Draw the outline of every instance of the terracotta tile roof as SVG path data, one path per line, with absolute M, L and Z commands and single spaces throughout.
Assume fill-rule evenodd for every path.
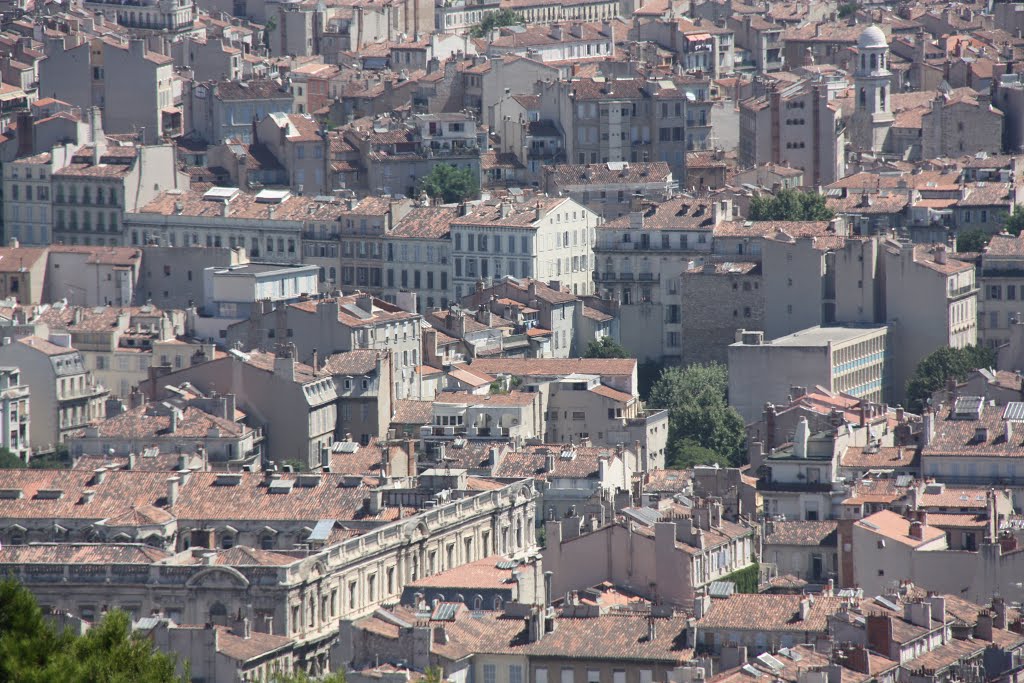
M 104 565 L 119 564 L 149 564 L 169 558 L 173 554 L 167 551 L 141 544 L 123 544 L 113 543 L 91 544 L 64 544 L 34 543 L 30 545 L 6 545 L 0 548 L 0 564 L 100 564 Z
M 944 529 L 947 528 L 967 528 L 982 529 L 986 528 L 988 523 L 985 515 L 975 514 L 955 514 L 949 513 L 929 512 L 927 517 L 929 525 Z
M 791 238 L 810 237 L 820 237 L 835 236 L 828 221 L 725 221 L 714 228 L 714 234 L 715 238 L 728 237 L 772 237 L 781 231 Z
M 770 632 L 783 632 L 787 631 L 824 633 L 828 631 L 827 617 L 838 611 L 843 599 L 835 597 L 819 596 L 815 598 L 806 620 L 800 620 L 800 607 L 801 595 L 747 594 L 734 593 L 727 598 L 713 600 L 709 611 L 698 623 L 698 629 L 751 630 Z
M 41 259 L 45 261 L 47 253 L 47 249 L 43 247 L 20 247 L 16 248 L 10 247 L 0 247 L 0 272 L 7 273 L 12 273 L 30 269 Z
M 983 405 L 980 419 L 953 419 L 953 409 L 949 408 L 942 419 L 936 418 L 933 437 L 927 446 L 922 447 L 922 457 L 937 455 L 953 455 L 965 457 L 976 456 L 1011 458 L 1024 458 L 1024 428 L 1013 431 L 1009 440 L 1007 438 L 1007 426 L 1002 418 L 1003 408 Z
M 156 439 L 203 438 L 207 437 L 209 430 L 215 428 L 224 436 L 240 436 L 249 431 L 245 426 L 205 412 L 192 406 L 185 407 L 181 412 L 175 431 L 171 431 L 171 417 L 169 411 L 163 414 L 156 412 L 153 406 L 140 406 L 103 420 L 94 425 L 100 438 L 143 439 Z M 71 438 L 83 438 L 88 435 L 84 429 L 71 434 Z
M 840 457 L 840 465 L 844 467 L 867 469 L 876 468 L 880 469 L 903 468 L 917 470 L 920 460 L 915 447 L 877 447 L 869 449 L 864 447 L 852 446 L 845 450 Z
M 504 394 L 485 394 L 481 395 L 458 391 L 445 391 L 435 396 L 433 404 L 465 404 L 471 406 L 485 407 L 489 405 L 506 407 L 511 406 L 526 407 L 538 401 L 538 395 L 533 393 L 514 391 Z
M 289 304 L 293 308 L 309 313 L 316 314 L 322 305 L 329 302 L 336 302 L 338 306 L 338 320 L 347 326 L 354 327 L 375 326 L 390 323 L 413 320 L 419 318 L 418 314 L 405 311 L 380 299 L 372 298 L 372 311 L 367 311 L 358 305 L 359 295 L 349 295 L 327 299 L 313 299 L 306 301 Z
M 548 376 L 555 377 L 576 374 L 586 374 L 606 376 L 630 376 L 635 372 L 637 365 L 636 359 L 591 359 L 577 358 L 555 359 L 522 359 L 518 358 L 478 359 L 473 361 L 472 366 L 481 371 L 494 375 L 504 374 L 521 377 L 536 376 L 544 377 Z
M 34 349 L 48 356 L 54 356 L 73 353 L 77 353 L 76 349 L 69 347 L 60 346 L 42 338 L 34 336 L 27 336 L 17 340 L 17 342 L 26 346 Z
M 429 424 L 432 419 L 432 401 L 423 401 L 400 399 L 395 402 L 395 413 L 391 423 L 398 424 Z
M 1017 236 L 1006 234 L 997 234 L 992 237 L 984 253 L 986 257 L 1024 257 L 1024 234 Z
M 523 450 L 507 453 L 502 459 L 493 476 L 500 478 L 529 478 L 548 479 L 553 477 L 567 479 L 587 479 L 596 477 L 599 470 L 599 461 L 612 455 L 611 449 L 587 448 L 568 445 L 561 447 L 554 445 L 546 445 L 524 448 Z M 553 472 L 546 470 L 548 453 L 555 455 Z M 571 458 L 562 456 L 570 454 Z
M 452 225 L 461 226 L 481 227 L 498 226 L 528 228 L 539 229 L 541 220 L 538 216 L 538 207 L 544 213 L 549 213 L 568 200 L 564 198 L 543 197 L 529 203 L 505 205 L 508 209 L 504 218 L 501 214 L 502 209 L 500 203 L 480 204 L 471 207 L 470 211 L 464 216 L 458 216 L 452 221 Z
M 351 351 L 338 353 L 328 356 L 320 371 L 333 375 L 354 376 L 369 375 L 376 371 L 378 358 L 381 352 L 373 349 L 359 349 Z
M 644 489 L 651 492 L 668 492 L 677 493 L 685 491 L 689 489 L 692 479 L 692 471 L 685 470 L 663 469 L 651 470 L 646 473 Z
M 838 521 L 833 520 L 805 521 L 795 520 L 787 521 L 772 521 L 764 538 L 764 544 L 781 545 L 810 546 L 835 546 L 837 542 Z
M 715 228 L 714 215 L 711 203 L 684 197 L 675 197 L 667 201 L 647 206 L 643 212 L 643 229 L 659 230 L 666 229 L 710 231 Z M 611 220 L 598 227 L 598 230 L 607 229 L 621 229 L 631 227 L 631 215 L 625 215 Z
M 550 175 L 557 186 L 582 185 L 596 183 L 606 184 L 610 183 L 641 184 L 667 181 L 672 175 L 667 162 L 611 162 L 600 164 L 561 164 L 545 167 L 545 173 Z
M 216 626 L 219 632 L 217 640 L 218 652 L 229 658 L 239 662 L 244 662 L 264 656 L 279 650 L 283 651 L 291 649 L 294 645 L 292 638 L 252 630 L 250 636 L 246 638 L 232 633 L 228 627 L 222 626 Z
M 589 390 L 593 393 L 612 400 L 623 403 L 630 403 L 636 398 L 627 393 L 619 391 L 607 386 L 600 384 Z
M 915 547 L 944 538 L 945 534 L 942 530 L 929 526 L 922 526 L 922 540 L 913 538 L 909 535 L 911 522 L 897 513 L 887 510 L 883 510 L 857 521 L 853 525 L 908 546 Z
M 458 216 L 458 210 L 453 207 L 413 207 L 395 226 L 388 236 L 396 238 L 447 239 L 450 234 L 450 224 Z
M 454 592 L 458 589 L 483 590 L 489 590 L 507 588 L 507 584 L 512 583 L 515 568 L 499 568 L 497 564 L 507 559 L 497 555 L 493 555 L 470 563 L 429 576 L 424 577 L 405 585 L 409 589 L 435 587 L 444 588 Z

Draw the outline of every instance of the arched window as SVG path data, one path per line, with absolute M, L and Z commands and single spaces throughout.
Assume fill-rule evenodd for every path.
M 493 600 L 493 609 L 496 611 L 501 610 L 503 603 L 501 598 L 496 596 Z
M 224 549 L 228 549 L 232 548 L 235 544 L 235 535 L 229 532 L 223 532 L 221 539 L 221 547 Z
M 878 66 L 878 56 L 875 54 L 871 54 L 870 59 L 871 67 L 872 71 L 876 70 Z
M 887 90 L 885 86 L 883 86 L 880 91 L 880 105 L 883 110 L 887 107 L 886 102 Z
M 336 268 L 332 266 L 329 270 L 329 280 L 333 283 L 337 281 Z
M 210 607 L 209 616 L 209 623 L 216 625 L 227 625 L 227 609 L 221 602 L 216 602 Z
M 270 534 L 266 534 L 261 537 L 260 542 L 261 549 L 266 550 L 270 550 L 274 548 L 274 536 Z
M 478 611 L 483 609 L 483 598 L 480 594 L 476 594 L 473 599 L 472 609 Z
M 861 88 L 859 94 L 859 103 L 862 108 L 866 107 L 866 102 L 867 98 L 866 93 L 866 89 Z

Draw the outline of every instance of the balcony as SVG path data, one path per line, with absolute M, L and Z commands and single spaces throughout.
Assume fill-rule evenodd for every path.
M 977 285 L 972 284 L 953 290 L 949 290 L 947 298 L 953 300 L 964 298 L 972 294 L 976 294 L 978 291 Z
M 833 491 L 833 485 L 829 482 L 778 482 L 759 479 L 757 483 L 757 490 L 762 491 L 776 492 L 809 493 L 828 493 Z
M 638 273 L 637 278 L 639 281 L 643 281 L 652 282 L 660 280 L 660 274 L 658 274 L 647 272 Z

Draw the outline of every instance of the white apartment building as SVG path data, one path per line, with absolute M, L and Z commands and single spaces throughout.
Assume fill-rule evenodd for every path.
M 592 294 L 593 253 L 592 248 L 599 219 L 597 215 L 571 199 L 543 197 L 521 203 L 504 200 L 496 203 L 484 203 L 466 207 L 465 212 L 451 222 L 454 294 L 457 301 L 474 290 L 476 282 L 500 278 L 506 275 L 535 278 L 544 281 L 554 280 L 571 288 L 575 295 Z
M 30 418 L 30 387 L 22 383 L 20 370 L 16 367 L 0 367 L 0 428 L 0 445 L 25 462 L 31 458 L 31 451 L 29 434 Z

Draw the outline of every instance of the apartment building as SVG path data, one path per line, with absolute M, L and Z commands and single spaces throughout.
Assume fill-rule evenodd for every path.
M 125 236 L 132 244 L 143 245 L 152 242 L 172 246 L 244 247 L 249 257 L 284 264 L 299 263 L 302 258 L 302 235 L 317 232 L 332 224 L 338 212 L 340 200 L 324 197 L 297 196 L 286 190 L 262 190 L 256 193 L 245 192 L 235 187 L 215 187 L 200 191 L 192 191 L 187 188 L 158 193 L 149 201 L 125 216 Z
M 271 112 L 255 126 L 253 143 L 262 144 L 287 172 L 289 186 L 295 193 L 315 196 L 329 194 L 332 189 L 328 183 L 329 174 L 327 170 L 329 163 L 328 147 L 320 126 L 309 114 Z
M 891 402 L 904 402 L 906 383 L 921 360 L 936 349 L 948 346 L 958 348 L 976 344 L 978 331 L 978 292 L 974 265 L 951 258 L 944 244 L 932 247 L 888 240 L 882 244 L 885 275 L 885 317 L 895 322 L 889 337 L 893 366 Z
M 56 304 L 29 319 L 32 324 L 44 324 L 52 332 L 68 333 L 71 337 L 71 343 L 80 353 L 87 369 L 91 370 L 96 380 L 109 389 L 112 396 L 126 399 L 137 385 L 148 377 L 148 371 L 153 362 L 153 344 L 172 340 L 184 333 L 185 316 L 183 311 L 162 311 L 150 305 L 139 307 L 78 307 Z
M 433 207 L 420 205 L 412 208 L 396 222 L 388 234 L 384 248 L 387 264 L 383 286 L 383 299 L 395 303 L 400 296 L 407 299 L 410 294 L 415 294 L 416 310 L 423 314 L 436 308 L 447 309 L 452 296 L 451 225 L 458 215 L 458 209 L 453 207 Z
M 247 144 L 253 143 L 254 130 L 253 121 L 262 121 L 272 113 L 292 114 L 293 110 L 293 97 L 290 91 L 278 81 L 273 79 L 221 80 L 206 81 L 198 78 L 185 86 L 182 98 L 190 132 L 210 144 L 219 144 L 231 139 Z
M 126 44 L 98 38 L 76 44 L 65 44 L 64 38 L 48 38 L 46 45 L 47 58 L 40 63 L 40 95 L 68 102 L 84 111 L 94 106 L 103 108 L 107 133 L 128 133 L 137 135 L 143 144 L 158 144 L 167 136 L 182 133 L 182 112 L 175 104 L 174 94 L 176 77 L 172 58 L 148 50 L 144 40 L 132 39 Z M 132 88 L 123 88 L 124 83 L 132 83 Z
M 149 0 L 127 7 L 123 4 L 101 0 L 86 0 L 83 4 L 84 8 L 97 13 L 125 27 L 145 31 L 158 31 L 170 34 L 180 34 L 192 31 L 198 10 L 192 0 Z
M 668 439 L 668 414 L 666 410 L 646 409 L 639 397 L 636 376 L 637 360 L 632 359 L 536 358 L 476 358 L 469 367 L 473 370 L 498 378 L 509 378 L 544 394 L 546 403 L 542 433 L 546 442 L 565 443 L 587 439 L 594 445 L 614 446 L 632 443 L 635 461 L 628 464 L 635 471 L 646 471 L 663 467 Z
M 665 341 L 664 358 L 670 361 L 677 357 L 682 365 L 713 362 L 725 364 L 728 358 L 728 346 L 735 342 L 735 332 L 738 326 L 757 328 L 766 324 L 765 313 L 766 307 L 764 281 L 761 264 L 754 261 L 714 260 L 700 264 L 694 263 L 681 273 L 678 296 L 670 297 L 665 312 Z M 678 321 L 681 326 L 675 330 L 671 327 Z
M 751 565 L 756 533 L 745 521 L 734 522 L 723 518 L 721 502 L 701 501 L 693 507 L 690 519 L 676 519 L 664 513 L 657 513 L 646 521 L 618 521 L 594 530 L 582 526 L 580 516 L 545 523 L 547 545 L 544 552 L 544 566 L 553 571 L 552 594 L 563 595 L 568 591 L 583 590 L 607 581 L 645 598 L 692 610 L 698 597 L 712 582 Z M 630 557 L 643 557 L 648 559 L 641 563 L 630 563 Z
M 676 75 L 673 79 L 615 78 L 582 78 L 541 83 L 540 88 L 540 118 L 558 121 L 562 129 L 568 162 L 577 164 L 619 162 L 666 162 L 675 178 L 686 178 L 686 152 L 707 149 L 711 130 L 711 104 L 709 98 L 709 83 L 706 79 Z
M 599 225 L 594 248 L 594 281 L 598 291 L 619 302 L 620 342 L 641 361 L 682 356 L 683 346 L 680 288 L 682 274 L 688 271 L 693 259 L 712 254 L 715 227 L 732 219 L 732 205 L 730 200 L 700 200 L 679 196 L 663 202 L 638 202 L 628 214 Z
M 111 246 L 128 244 L 124 222 L 125 213 L 137 211 L 165 191 L 188 191 L 189 179 L 186 173 L 178 171 L 173 147 L 169 145 L 151 146 L 112 146 L 100 141 L 77 150 L 67 165 L 53 171 L 51 178 L 53 241 L 73 245 L 87 245 Z
M 743 100 L 740 104 L 739 143 L 739 164 L 747 168 L 767 163 L 789 166 L 803 171 L 805 182 L 811 186 L 830 183 L 846 176 L 845 156 L 846 128 L 839 106 L 830 98 L 830 86 L 826 83 L 807 79 L 787 86 L 778 86 L 764 95 Z
M 0 411 L 0 445 L 27 464 L 32 454 L 30 435 L 31 414 L 30 410 L 31 392 L 29 385 L 22 383 L 21 370 L 16 367 L 0 367 Z
M 542 185 L 548 194 L 568 196 L 594 212 L 605 220 L 612 220 L 628 213 L 638 197 L 653 200 L 669 198 L 678 184 L 665 162 L 624 162 L 597 164 L 560 164 L 543 167 L 544 179 Z
M 64 442 L 71 433 L 103 417 L 108 390 L 97 382 L 85 365 L 80 352 L 71 346 L 70 334 L 52 334 L 48 340 L 32 335 L 13 340 L 0 346 L 0 365 L 18 368 L 31 396 L 31 422 L 27 433 L 34 452 L 47 452 Z
M 293 344 L 300 359 L 313 364 L 333 353 L 363 349 L 390 351 L 393 361 L 393 399 L 420 399 L 420 377 L 414 370 L 421 362 L 422 317 L 369 295 L 359 294 L 314 299 L 305 297 L 293 303 L 261 306 L 253 309 L 249 318 L 232 325 L 227 329 L 226 344 L 231 347 L 269 350 L 281 341 Z
M 593 292 L 593 257 L 592 248 L 599 219 L 594 213 L 569 198 L 538 197 L 534 200 L 519 202 L 505 200 L 468 206 L 450 225 L 452 244 L 454 299 L 458 300 L 475 290 L 477 281 L 501 278 L 506 275 L 550 281 L 555 280 L 579 296 Z M 567 344 L 572 342 L 567 338 L 558 343 Z
M 16 238 L 11 240 L 11 247 L 0 247 L 0 298 L 11 299 L 18 304 L 36 304 L 42 302 L 45 283 L 48 255 L 47 249 L 35 247 L 22 247 Z
M 767 341 L 763 332 L 736 330 L 736 342 L 728 348 L 730 403 L 748 423 L 759 418 L 764 404 L 784 401 L 793 386 L 822 387 L 879 403 L 886 401 L 892 389 L 894 351 L 888 326 L 861 326 L 844 325 L 828 327 L 816 326 Z
M 1024 294 L 1024 239 L 1007 234 L 1000 234 L 992 236 L 987 248 L 982 253 L 977 274 L 979 287 L 978 302 L 978 343 L 993 349 L 1009 343 L 1013 321 L 1021 320 L 1022 306 L 1017 303 Z
M 169 386 L 181 386 L 185 381 L 205 394 L 216 392 L 235 394 L 238 407 L 250 417 L 253 425 L 264 429 L 267 459 L 276 463 L 297 462 L 304 468 L 320 466 L 323 451 L 329 451 L 336 438 L 338 424 L 337 407 L 338 393 L 332 375 L 298 361 L 295 349 L 283 343 L 272 353 L 255 350 L 248 352 L 233 350 L 222 356 L 181 369 L 159 368 L 152 379 L 142 383 L 139 390 L 153 401 L 158 400 Z

